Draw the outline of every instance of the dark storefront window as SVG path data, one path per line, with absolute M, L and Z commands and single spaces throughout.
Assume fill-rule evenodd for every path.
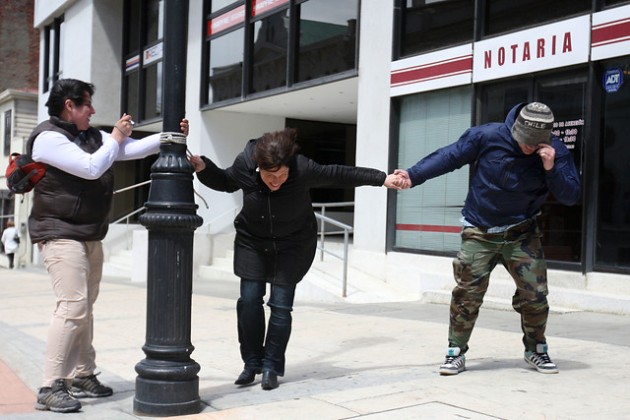
M 584 135 L 587 78 L 584 70 L 569 74 L 514 80 L 485 85 L 482 89 L 480 105 L 480 123 L 492 121 L 503 121 L 513 106 L 520 102 L 541 101 L 550 106 L 555 116 L 554 134 L 562 140 L 572 153 L 579 173 L 581 173 Z M 582 210 L 581 203 L 574 206 L 563 206 L 551 194 L 542 209 L 538 220 L 543 236 L 543 245 L 546 257 L 550 260 L 569 262 L 581 262 Z
M 517 1 L 511 0 L 486 0 L 485 28 L 484 35 L 495 35 L 501 33 L 514 31 L 520 28 L 529 27 L 552 21 L 566 19 L 573 16 L 590 12 L 592 5 L 592 0 L 521 0 Z
M 625 4 L 630 4 L 630 0 L 604 0 L 604 4 L 607 6 L 613 6 Z
M 597 266 L 605 268 L 630 268 L 630 173 L 629 169 L 630 155 L 628 124 L 630 120 L 630 59 L 606 63 L 603 67 L 601 84 L 606 84 L 606 80 L 616 81 L 613 83 L 609 82 L 603 94 L 603 124 L 600 143 L 599 182 L 597 213 L 597 230 L 595 262 Z
M 126 14 L 124 53 L 123 101 L 123 111 L 132 115 L 137 122 L 149 122 L 161 118 L 162 104 L 162 65 L 163 55 L 162 46 L 164 11 L 164 0 L 128 0 L 126 4 Z
M 399 0 L 401 4 L 401 36 L 398 56 L 403 57 L 429 51 L 435 49 L 467 42 L 472 42 L 474 33 L 474 1 L 466 0 Z
M 237 99 L 246 99 L 251 95 L 259 97 L 261 93 L 281 88 L 290 89 L 298 83 L 316 80 L 326 77 L 326 81 L 347 77 L 346 72 L 356 70 L 358 0 L 266 0 L 224 1 L 217 5 L 209 0 L 205 0 L 205 9 L 208 13 L 204 28 L 206 39 L 202 60 L 203 85 L 207 86 L 201 98 L 202 105 L 209 105 Z

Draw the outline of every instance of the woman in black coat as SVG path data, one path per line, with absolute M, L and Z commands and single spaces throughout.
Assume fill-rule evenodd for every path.
M 310 268 L 316 251 L 317 227 L 310 196 L 310 189 L 316 187 L 353 187 L 367 185 L 398 188 L 400 178 L 375 169 L 336 165 L 321 165 L 297 153 L 296 130 L 288 129 L 264 134 L 261 138 L 249 141 L 243 151 L 236 158 L 232 166 L 226 169 L 219 168 L 206 157 L 192 156 L 191 160 L 200 181 L 214 190 L 229 192 L 243 190 L 243 208 L 235 218 L 234 273 L 241 278 L 237 312 L 238 335 L 244 368 L 234 384 L 244 385 L 254 382 L 256 374 L 263 373 L 261 387 L 267 391 L 278 387 L 278 376 L 283 376 L 285 368 L 285 353 L 290 335 L 295 288 Z M 271 311 L 266 337 L 263 301 L 266 291 L 266 283 L 270 283 L 270 297 L 267 303 Z

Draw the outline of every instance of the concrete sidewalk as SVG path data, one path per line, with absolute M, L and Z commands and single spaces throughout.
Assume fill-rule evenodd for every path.
M 293 331 L 287 354 L 287 369 L 278 389 L 264 392 L 260 387 L 260 375 L 252 386 L 238 387 L 232 384 L 242 367 L 239 356 L 235 322 L 235 305 L 239 286 L 233 282 L 204 280 L 194 283 L 192 318 L 192 342 L 196 348 L 192 356 L 201 366 L 199 377 L 203 412 L 177 419 L 343 419 L 363 417 L 371 419 L 437 419 L 452 418 L 557 419 L 630 418 L 630 401 L 627 396 L 630 350 L 629 317 L 579 312 L 551 313 L 548 328 L 549 353 L 561 371 L 556 375 L 542 375 L 528 367 L 523 360 L 519 319 L 517 313 L 483 308 L 471 341 L 466 372 L 453 377 L 442 377 L 437 373 L 446 345 L 448 306 L 412 302 L 355 304 L 310 302 L 306 296 L 297 297 L 294 313 Z M 47 275 L 39 269 L 9 270 L 0 268 L 0 380 L 0 412 L 2 418 L 33 419 L 61 418 L 65 415 L 33 410 L 35 393 L 41 382 L 45 341 L 53 300 Z M 82 412 L 66 415 L 73 419 L 109 419 L 144 418 L 133 413 L 135 366 L 144 356 L 146 285 L 118 279 L 104 279 L 95 309 L 95 344 L 101 380 L 116 391 L 112 397 L 101 399 L 82 399 Z

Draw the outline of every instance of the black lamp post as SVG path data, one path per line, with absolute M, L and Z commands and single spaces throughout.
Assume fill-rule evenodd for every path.
M 197 206 L 194 202 L 192 166 L 186 157 L 186 139 L 180 130 L 180 121 L 185 115 L 186 60 L 187 38 L 188 0 L 165 0 L 163 55 L 163 104 L 163 129 L 161 140 L 160 154 L 151 171 L 151 185 L 145 213 L 140 218 L 140 223 L 148 229 L 148 263 L 146 340 L 143 350 L 146 357 L 134 367 L 137 373 L 134 412 L 141 415 L 167 416 L 193 414 L 201 411 L 198 375 L 201 366 L 190 357 L 194 349 L 191 341 L 192 264 L 194 230 L 202 224 L 202 219 L 196 213 Z

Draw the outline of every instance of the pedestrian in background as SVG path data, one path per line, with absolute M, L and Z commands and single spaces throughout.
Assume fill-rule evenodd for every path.
M 59 412 L 72 412 L 81 409 L 81 403 L 74 398 L 89 397 L 106 397 L 112 395 L 113 389 L 104 385 L 96 377 L 95 349 L 92 344 L 93 334 L 93 306 L 97 298 L 102 274 L 103 258 L 102 240 L 107 232 L 114 185 L 113 162 L 121 160 L 137 159 L 159 152 L 160 134 L 153 134 L 141 140 L 130 139 L 133 127 L 131 116 L 124 114 L 109 133 L 90 126 L 90 117 L 96 113 L 91 101 L 95 90 L 92 84 L 73 79 L 60 79 L 53 85 L 46 104 L 50 118 L 37 126 L 28 139 L 27 148 L 33 159 L 46 165 L 46 175 L 34 188 L 33 205 L 29 220 L 29 231 L 32 242 L 37 244 L 43 256 L 43 261 L 51 279 L 56 302 L 48 334 L 44 371 L 44 382 L 38 393 L 35 409 Z M 188 123 L 183 119 L 181 125 L 183 133 L 188 134 Z
M 200 181 L 214 190 L 228 192 L 243 191 L 243 208 L 234 221 L 235 230 L 234 271 L 240 278 L 240 296 L 237 302 L 237 329 L 244 369 L 235 381 L 238 386 L 253 383 L 256 374 L 262 373 L 261 389 L 270 390 L 278 387 L 278 377 L 285 374 L 285 354 L 292 327 L 292 311 L 296 286 L 300 282 L 311 266 L 316 251 L 317 237 L 317 225 L 310 196 L 310 188 L 325 187 L 343 188 L 367 185 L 397 188 L 398 177 L 376 169 L 336 165 L 320 165 L 298 153 L 296 130 L 289 128 L 266 134 L 256 140 L 250 140 L 229 169 L 221 169 L 206 157 L 192 156 L 191 160 Z M 266 327 L 263 301 L 268 282 L 270 286 L 270 296 L 267 302 L 271 313 Z
M 17 230 L 12 219 L 7 222 L 7 228 L 3 231 L 1 239 L 2 243 L 4 247 L 4 251 L 8 259 L 9 265 L 9 269 L 14 269 L 14 260 L 15 254 L 19 248 L 19 235 Z
M 461 249 L 453 263 L 456 285 L 452 292 L 448 345 L 445 362 L 438 368 L 441 375 L 455 375 L 465 370 L 465 353 L 469 350 L 468 343 L 489 283 L 490 274 L 498 263 L 503 264 L 516 283 L 516 292 L 513 298 L 513 307 L 521 316 L 525 361 L 541 373 L 557 373 L 558 369 L 549 356 L 545 333 L 549 309 L 547 299 L 547 268 L 536 219 L 550 192 L 563 205 L 573 205 L 581 199 L 580 180 L 570 152 L 560 139 L 551 135 L 554 119 L 551 109 L 545 104 L 533 102 L 515 106 L 508 114 L 504 123 L 491 123 L 468 129 L 457 141 L 430 154 L 407 170 L 397 170 L 393 172 L 406 178 L 405 187 L 415 187 L 431 179 L 469 164 L 473 167 L 469 190 L 462 212 Z

